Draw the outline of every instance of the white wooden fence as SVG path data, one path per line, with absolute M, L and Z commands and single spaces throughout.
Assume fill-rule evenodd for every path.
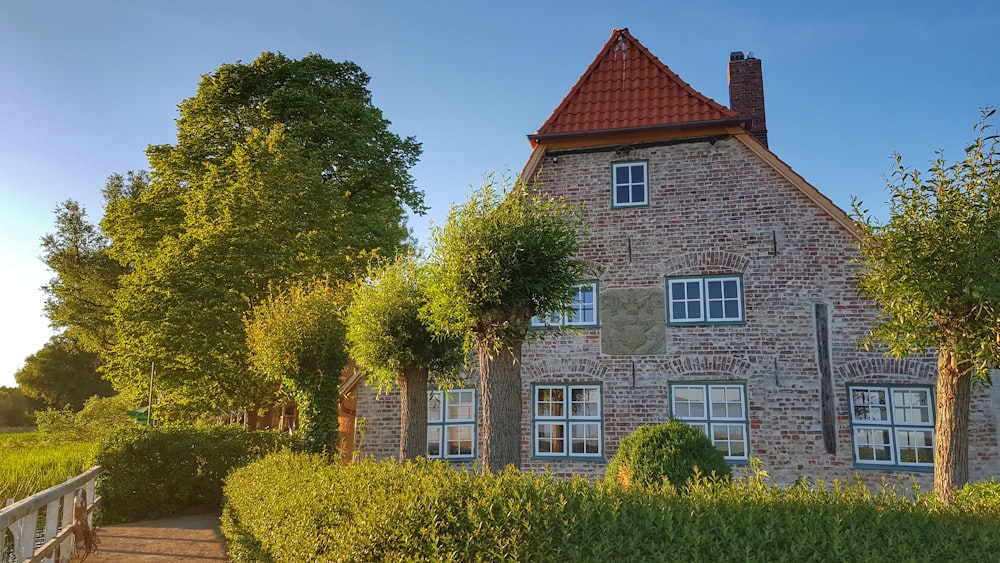
M 92 524 L 91 513 L 100 500 L 95 498 L 94 493 L 97 477 L 104 471 L 99 465 L 61 484 L 32 495 L 15 503 L 8 499 L 6 508 L 0 509 L 0 554 L 6 553 L 7 529 L 13 536 L 13 549 L 14 559 L 17 563 L 32 562 L 68 562 L 74 546 L 73 534 L 75 525 L 78 531 L 83 528 L 82 518 L 86 519 L 87 529 Z M 40 545 L 37 549 L 39 510 L 45 508 L 45 522 Z

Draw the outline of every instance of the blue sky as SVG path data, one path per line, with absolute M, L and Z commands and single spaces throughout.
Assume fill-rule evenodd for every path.
M 159 2 L 38 0 L 0 2 L 0 262 L 0 291 L 6 302 L 0 327 L 0 385 L 14 385 L 14 371 L 50 337 L 39 288 L 51 275 L 40 261 L 39 237 L 53 230 L 53 208 L 70 197 L 83 203 L 95 222 L 101 217 L 100 191 L 109 173 L 146 168 L 145 146 L 174 142 L 177 103 L 194 94 L 200 76 L 227 62 L 251 61 L 264 51 L 278 51 L 295 58 L 314 52 L 335 60 L 353 60 L 369 73 L 374 100 L 399 134 L 417 136 L 425 152 L 412 172 L 432 211 L 410 221 L 415 237 L 425 241 L 430 223 L 442 223 L 451 203 L 460 202 L 487 171 L 509 167 L 518 172 L 531 152 L 525 137 L 545 121 L 616 28 L 625 27 L 657 57 L 702 93 L 728 106 L 726 68 L 730 51 L 751 51 L 762 61 L 770 149 L 840 206 L 847 209 L 854 194 L 884 215 L 884 176 L 892 172 L 892 153 L 899 151 L 910 165 L 925 169 L 937 149 L 958 160 L 983 106 L 1000 106 L 1000 68 L 995 45 L 1000 22 L 1000 6 L 992 0 L 939 2 L 632 2 L 455 2 L 323 1 Z

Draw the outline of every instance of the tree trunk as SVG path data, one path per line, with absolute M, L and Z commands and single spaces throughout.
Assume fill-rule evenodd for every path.
M 399 381 L 401 389 L 401 416 L 400 459 L 403 460 L 426 456 L 427 446 L 427 413 L 428 399 L 427 395 L 428 381 L 428 373 L 427 369 L 407 368 L 401 373 Z
M 934 469 L 934 491 L 937 497 L 946 504 L 950 502 L 952 493 L 968 481 L 968 440 L 971 394 L 971 374 L 968 370 L 968 366 L 963 364 L 952 351 L 943 347 L 939 349 L 936 407 Z
M 478 350 L 481 384 L 482 416 L 482 463 L 484 471 L 499 472 L 512 465 L 519 470 L 521 466 L 521 432 L 522 409 L 521 384 L 521 341 L 509 347 L 503 346 L 496 352 L 479 341 Z

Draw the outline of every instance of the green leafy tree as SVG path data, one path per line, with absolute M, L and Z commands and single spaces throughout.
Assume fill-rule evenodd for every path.
M 431 276 L 426 313 L 438 330 L 464 336 L 477 349 L 482 403 L 482 461 L 485 470 L 498 471 L 509 465 L 521 467 L 521 352 L 532 317 L 546 312 L 565 310 L 586 270 L 586 261 L 576 257 L 582 222 L 575 209 L 561 202 L 535 193 L 519 182 L 512 185 L 505 179 L 499 185 L 494 176 L 488 176 L 483 186 L 474 192 L 464 204 L 452 208 L 445 225 L 432 232 Z
M 10 387 L 0 386 L 0 427 L 22 427 L 32 424 L 34 417 L 33 413 L 41 406 L 36 402 L 25 396 L 18 387 Z
M 114 393 L 111 384 L 102 378 L 98 371 L 100 359 L 96 353 L 83 350 L 76 340 L 64 335 L 55 335 L 40 350 L 27 358 L 24 366 L 15 373 L 15 378 L 21 391 L 28 397 L 36 400 L 45 408 L 61 409 L 66 408 L 76 412 L 82 409 L 86 400 L 93 396 L 109 396 Z
M 395 261 L 372 269 L 355 287 L 346 318 L 349 353 L 358 366 L 369 372 L 369 383 L 386 390 L 397 384 L 401 391 L 401 416 L 400 459 L 412 459 L 426 454 L 428 405 L 427 394 L 429 378 L 442 383 L 457 373 L 463 359 L 461 339 L 445 334 L 436 334 L 420 314 L 420 309 L 426 306 L 427 270 L 414 255 L 398 255 Z
M 882 307 L 878 326 L 871 331 L 869 343 L 885 344 L 890 354 L 900 357 L 936 350 L 938 357 L 935 421 L 934 490 L 938 497 L 948 503 L 954 490 L 968 481 L 968 436 L 972 380 L 991 383 L 989 370 L 1000 365 L 1000 167 L 997 160 L 997 138 L 987 120 L 994 113 L 990 109 L 976 127 L 978 137 L 965 150 L 965 159 L 948 164 L 940 151 L 927 175 L 906 168 L 897 154 L 897 168 L 890 183 L 889 219 L 882 224 L 855 202 L 853 210 L 861 228 L 860 250 L 863 267 L 859 275 L 860 291 Z
M 114 329 L 111 313 L 113 302 L 113 291 L 117 288 L 119 279 L 125 272 L 125 268 L 107 254 L 111 241 L 94 225 L 87 220 L 85 208 L 70 198 L 55 209 L 56 232 L 42 237 L 43 261 L 56 275 L 42 288 L 46 295 L 45 312 L 53 328 L 61 329 L 83 349 L 91 352 L 100 353 L 108 349 L 113 341 Z M 113 176 L 108 182 L 122 181 L 121 176 Z
M 246 321 L 246 337 L 253 369 L 260 379 L 274 386 L 279 396 L 290 398 L 297 403 L 301 427 L 308 449 L 333 455 L 337 446 L 339 386 L 341 374 L 348 361 L 344 323 L 342 319 L 348 293 L 346 289 L 332 285 L 328 281 L 318 278 L 307 282 L 296 283 L 284 291 L 276 293 L 255 307 Z
M 297 60 L 266 52 L 250 64 L 226 64 L 202 78 L 196 95 L 180 104 L 176 144 L 149 146 L 150 180 L 147 184 L 122 183 L 106 190 L 107 209 L 101 226 L 112 239 L 111 256 L 130 268 L 116 293 L 113 314 L 117 334 L 105 368 L 118 389 L 141 393 L 153 363 L 156 367 L 156 391 L 163 395 L 160 417 L 188 417 L 222 408 L 252 408 L 271 399 L 268 387 L 251 381 L 242 318 L 267 295 L 268 288 L 326 275 L 346 280 L 365 267 L 365 255 L 377 249 L 393 251 L 407 240 L 403 206 L 422 214 L 423 200 L 408 171 L 420 153 L 419 143 L 390 132 L 381 112 L 372 105 L 367 76 L 356 64 L 334 62 L 313 54 Z

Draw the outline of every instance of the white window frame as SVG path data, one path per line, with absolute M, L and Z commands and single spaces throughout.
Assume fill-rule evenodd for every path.
M 533 414 L 532 435 L 532 444 L 533 456 L 541 458 L 603 458 L 604 447 L 603 440 L 603 390 L 600 384 L 539 384 L 532 387 L 532 410 Z M 574 402 L 574 391 L 596 393 L 596 401 L 589 400 Z M 561 443 L 561 449 L 554 448 L 555 443 Z M 577 405 L 583 407 L 585 411 L 573 408 Z M 573 451 L 576 446 L 585 451 Z
M 745 322 L 745 310 L 743 286 L 743 280 L 741 275 L 714 275 L 706 276 L 666 277 L 666 306 L 667 323 L 672 325 L 691 324 L 740 324 Z M 674 303 L 685 303 L 685 316 L 682 318 L 675 316 Z M 711 315 L 712 303 L 722 303 L 722 316 Z M 735 302 L 737 311 L 735 316 L 726 315 L 726 304 Z M 719 284 L 723 293 L 720 297 L 710 297 L 710 292 L 715 284 Z M 724 293 L 728 283 L 735 283 L 736 296 L 729 296 Z M 675 299 L 674 292 L 674 286 L 684 286 L 684 296 Z M 689 297 L 689 289 L 693 287 L 698 289 L 698 295 L 694 297 Z M 698 314 L 690 314 L 690 304 L 697 304 Z
M 644 206 L 649 204 L 648 162 L 644 161 L 629 161 L 625 162 L 616 162 L 612 163 L 612 176 L 611 180 L 612 188 L 612 207 L 627 207 Z M 629 201 L 620 201 L 618 195 L 619 187 L 624 187 L 628 189 Z M 638 201 L 632 201 L 633 189 L 641 185 L 642 189 L 642 200 Z M 628 169 L 628 177 L 626 182 L 619 182 L 618 173 L 619 169 Z M 642 173 L 641 181 L 637 181 L 633 176 L 633 167 L 640 166 Z
M 546 313 L 532 318 L 529 325 L 533 328 L 579 327 L 592 327 L 598 325 L 598 308 L 599 294 L 598 283 L 594 281 L 580 283 L 575 286 L 576 292 L 569 307 L 572 314 L 565 316 L 557 312 Z M 587 311 L 591 312 L 592 320 L 577 320 Z M 585 301 L 585 294 L 591 295 L 591 300 Z
M 749 423 L 746 384 L 742 382 L 728 381 L 726 382 L 679 382 L 670 384 L 671 403 L 670 408 L 671 417 L 703 431 L 722 453 L 727 462 L 736 463 L 749 461 Z M 699 391 L 700 399 L 689 400 L 681 397 L 681 391 Z M 743 455 L 733 454 L 733 444 L 741 444 Z M 725 395 L 722 401 L 716 401 L 713 396 L 718 397 L 719 391 Z M 738 412 L 732 412 L 732 405 L 738 405 Z M 736 429 L 740 430 L 734 438 L 733 431 Z
M 433 459 L 462 460 L 474 459 L 476 455 L 476 419 L 477 405 L 475 389 L 461 388 L 445 391 L 436 389 L 428 392 L 427 457 Z M 453 442 L 460 448 L 463 443 L 470 443 L 468 453 L 451 453 L 450 449 Z M 435 446 L 438 453 L 432 453 Z
M 935 397 L 933 388 L 924 386 L 898 385 L 850 385 L 848 389 L 849 412 L 852 430 L 852 448 L 855 465 L 861 467 L 912 469 L 933 469 L 934 446 Z M 924 395 L 923 404 L 913 404 L 908 401 L 915 395 Z M 924 438 L 924 443 L 917 443 L 913 439 L 919 435 Z

